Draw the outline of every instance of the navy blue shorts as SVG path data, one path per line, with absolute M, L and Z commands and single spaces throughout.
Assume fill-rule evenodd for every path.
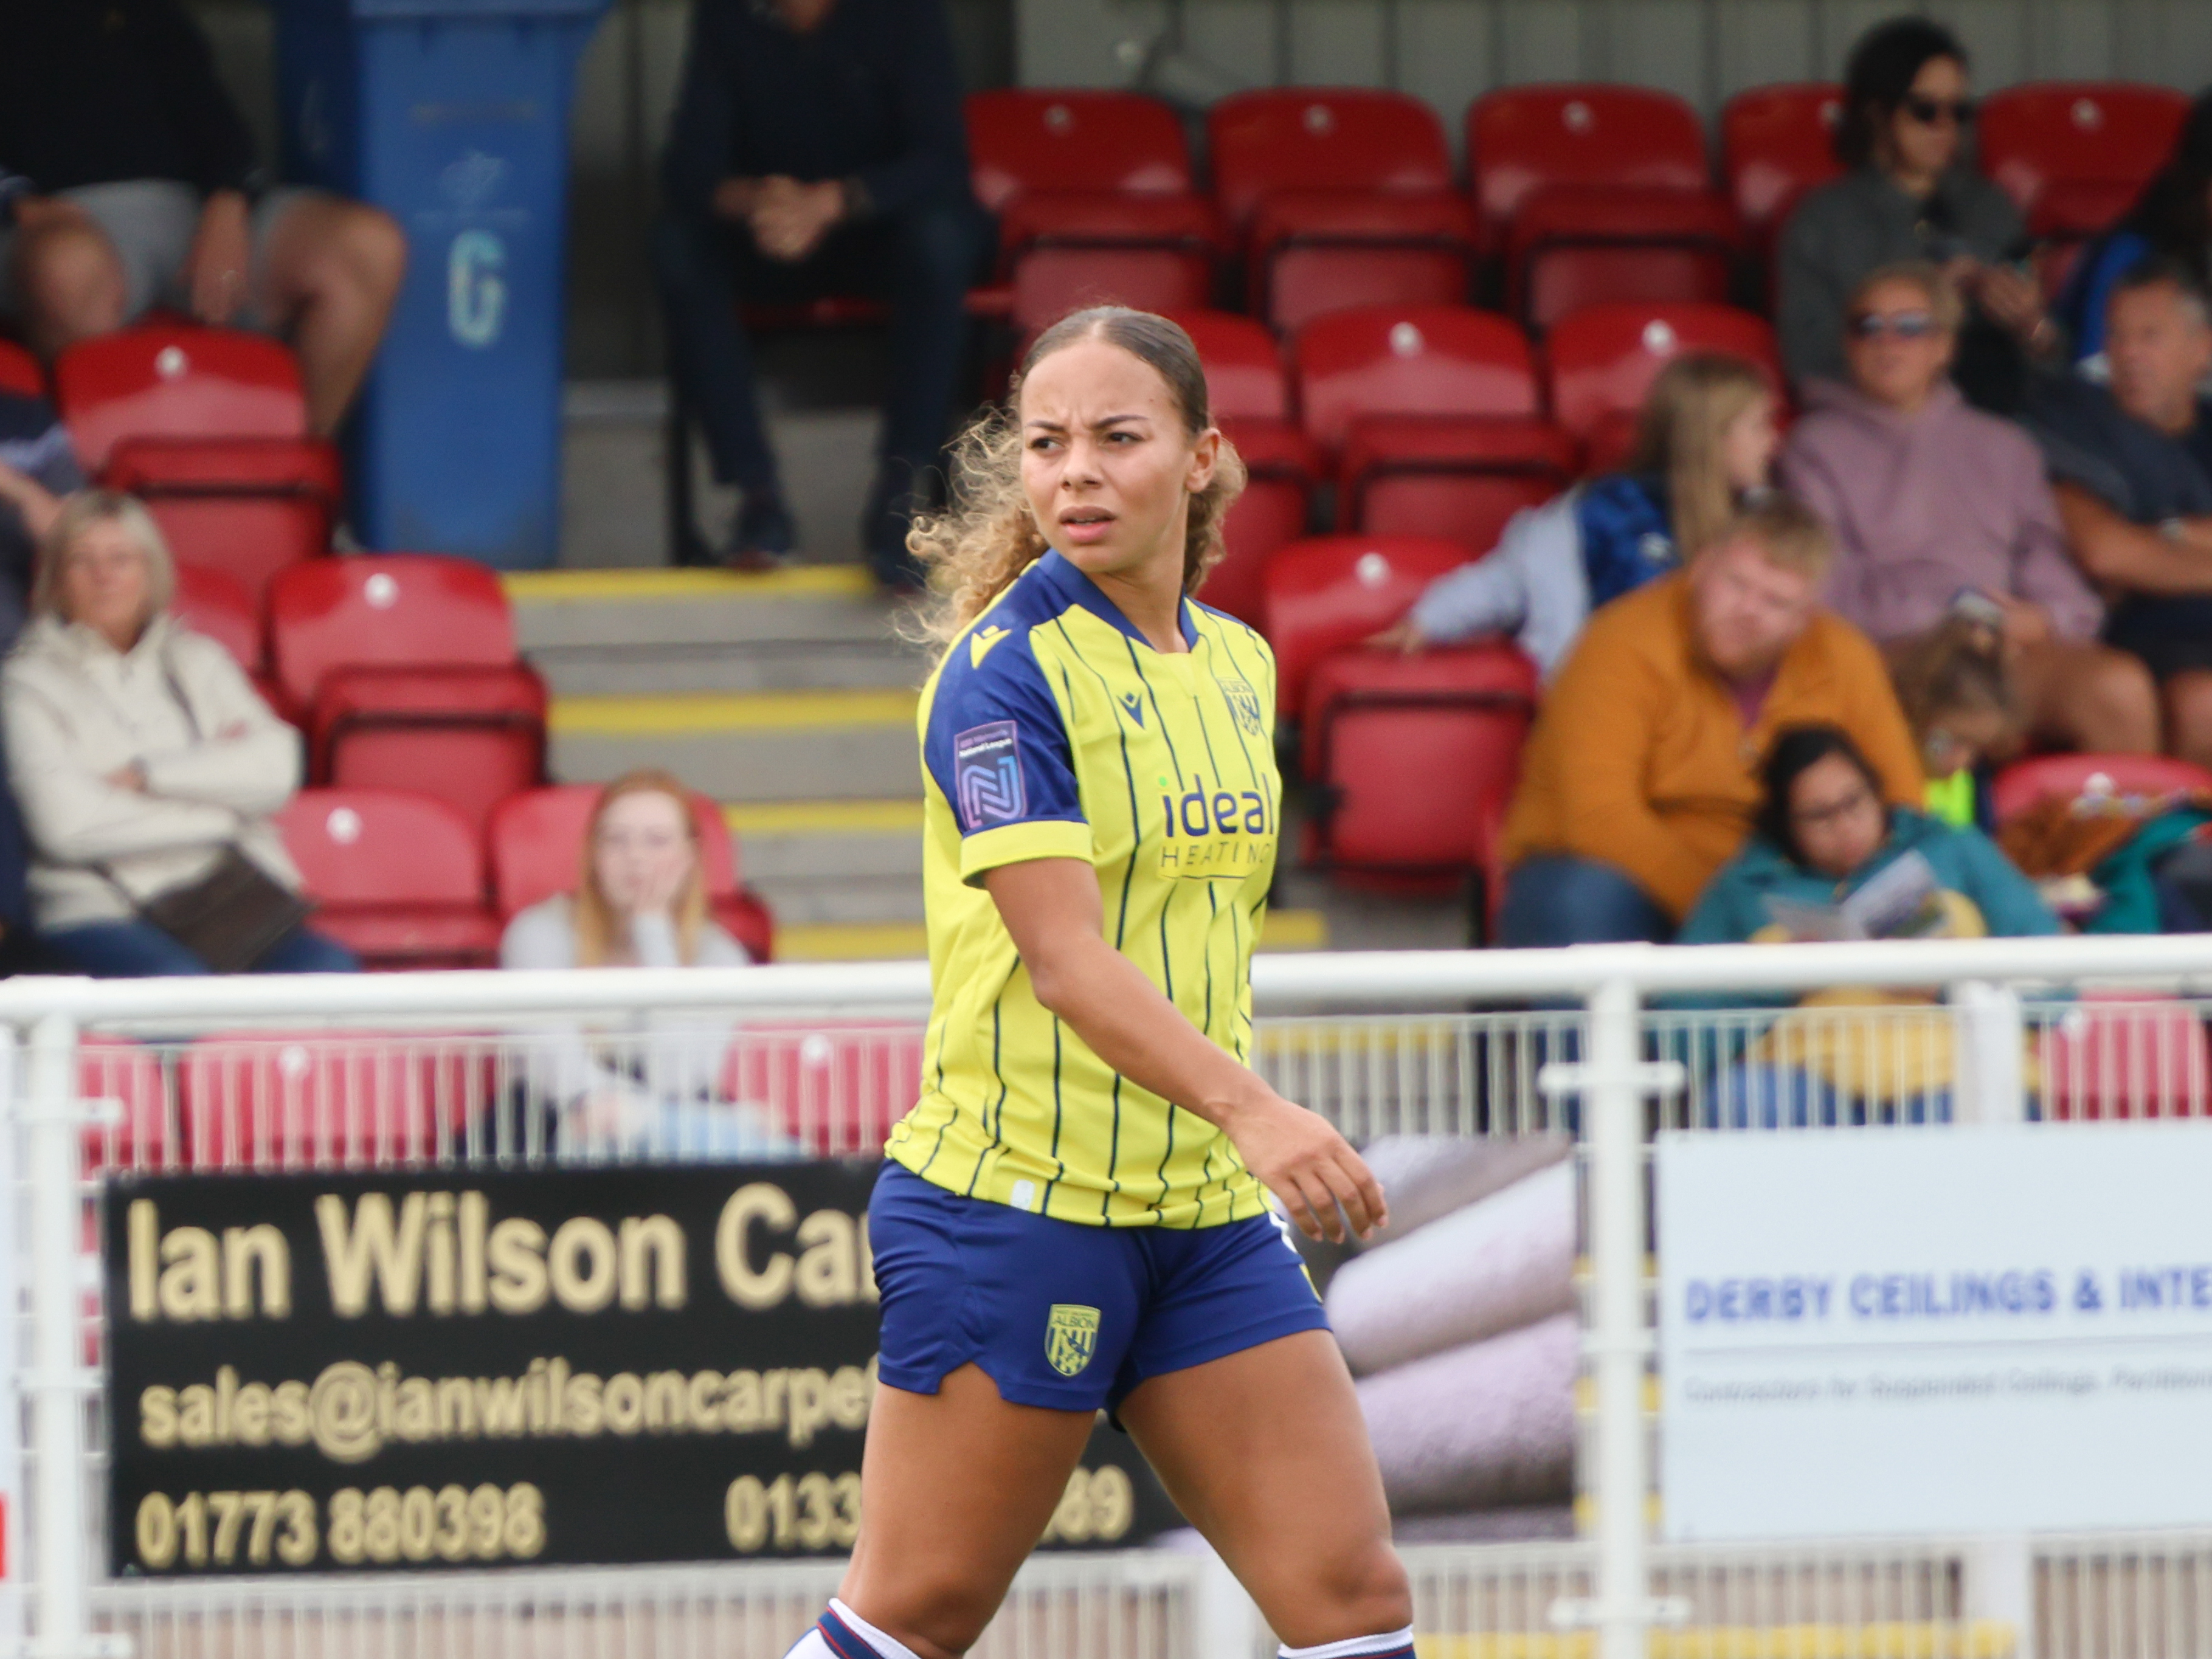
M 1042 1217 L 1006 1205 L 955 1194 L 887 1160 L 872 1192 L 868 1234 L 881 1300 L 880 1380 L 911 1393 L 936 1394 L 944 1377 L 972 1360 L 990 1376 L 1010 1403 L 1071 1411 L 1111 1410 L 1148 1378 L 1211 1361 L 1291 1334 L 1328 1328 L 1325 1315 L 1295 1246 L 1272 1214 L 1197 1230 L 1095 1226 Z

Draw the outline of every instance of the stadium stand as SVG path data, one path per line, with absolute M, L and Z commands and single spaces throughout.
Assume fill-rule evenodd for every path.
M 1842 87 L 1830 82 L 1756 87 L 1735 94 L 1723 106 L 1720 119 L 1721 167 L 1727 194 L 1755 252 L 1769 249 L 1796 201 L 1808 191 L 1839 175 L 1843 169 L 1833 151 L 1834 131 L 1842 113 Z
M 304 721 L 309 734 L 310 776 L 319 783 L 410 788 L 436 794 L 481 825 L 496 801 L 543 781 L 547 694 L 542 679 L 517 656 L 512 615 L 495 575 L 474 562 L 415 554 L 317 560 L 284 571 L 271 589 L 269 626 L 274 678 L 288 708 Z
M 1998 774 L 1991 787 L 1991 807 L 1999 823 L 2015 817 L 2049 796 L 2078 797 L 2203 792 L 2212 798 L 2212 771 L 2181 759 L 2154 755 L 2070 753 L 2037 756 L 2009 765 Z
M 1984 170 L 2030 214 L 2046 191 L 2061 185 L 2104 185 L 2138 190 L 2166 159 L 2190 110 L 2188 95 L 2172 88 L 2124 82 L 2049 82 L 2018 85 L 1994 93 L 1982 103 L 1979 117 L 1979 159 Z
M 9 340 L 0 338 L 0 391 L 23 396 L 43 397 L 47 392 L 45 374 L 36 358 L 22 347 Z
M 185 1158 L 197 1168 L 270 1169 L 345 1164 L 379 1165 L 430 1162 L 456 1141 L 492 1099 L 494 1070 L 489 1055 L 451 1047 L 433 1053 L 388 1034 L 238 1030 L 212 1034 L 185 1049 L 177 1065 Z
M 188 627 L 219 642 L 267 696 L 265 638 L 260 611 L 252 595 L 238 579 L 218 568 L 179 563 L 172 610 Z
M 488 903 L 483 839 L 465 817 L 442 799 L 407 791 L 366 788 L 311 788 L 301 791 L 276 815 L 287 847 L 317 908 L 316 927 L 356 952 L 366 968 L 489 967 L 497 961 L 500 922 Z
M 1462 307 L 1382 307 L 1334 313 L 1317 319 L 1300 333 L 1293 349 L 1296 394 L 1305 431 L 1332 459 L 1341 455 L 1358 420 L 1377 416 L 1533 417 L 1540 413 L 1534 358 L 1524 336 L 1505 318 Z
M 280 342 L 245 331 L 166 323 L 149 323 L 81 342 L 63 352 L 54 366 L 55 396 L 86 473 L 98 476 L 116 445 L 125 438 L 208 439 L 211 437 L 301 440 L 308 435 L 304 396 L 296 361 Z
M 155 515 L 179 565 L 221 571 L 238 580 L 258 602 L 283 569 L 327 552 L 343 489 L 337 450 L 319 439 L 273 437 L 171 438 L 124 436 L 115 444 L 100 478 L 104 484 L 140 496 Z
M 584 832 L 599 792 L 597 785 L 569 784 L 538 788 L 510 796 L 491 813 L 486 840 L 493 908 L 502 924 L 529 906 L 556 893 L 574 891 L 581 866 Z M 774 925 L 766 906 L 741 883 L 736 850 L 717 805 L 704 796 L 694 795 L 693 811 L 699 834 L 708 903 L 715 920 L 760 960 L 770 959 Z

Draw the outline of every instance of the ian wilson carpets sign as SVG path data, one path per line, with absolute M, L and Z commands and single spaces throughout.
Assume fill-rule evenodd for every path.
M 1674 1539 L 2177 1526 L 2212 1523 L 2212 1123 L 2182 1122 L 1662 1136 L 1657 1153 L 1664 1531 Z
M 106 1192 L 104 1248 L 110 1322 L 112 1562 L 118 1573 L 190 1574 L 717 1559 L 836 1553 L 850 1547 L 860 1522 L 861 1446 L 874 1396 L 878 1314 L 865 1220 L 873 1165 L 775 1164 L 508 1173 L 194 1176 L 118 1181 Z M 1176 1522 L 1172 1510 L 1127 1438 L 1102 1429 L 1074 1474 L 1044 1542 L 1076 1547 L 1133 1542 Z

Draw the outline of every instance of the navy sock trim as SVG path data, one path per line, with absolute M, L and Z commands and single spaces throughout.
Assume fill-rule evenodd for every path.
M 833 1652 L 842 1659 L 879 1659 L 873 1648 L 855 1633 L 832 1611 L 825 1610 L 817 1622 L 817 1627 Z

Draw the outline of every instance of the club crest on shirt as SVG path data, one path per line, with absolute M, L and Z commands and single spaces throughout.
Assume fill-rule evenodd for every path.
M 1086 1368 L 1094 1354 L 1101 1322 L 1100 1311 L 1096 1308 L 1075 1304 L 1053 1304 L 1049 1311 L 1044 1349 L 1048 1361 L 1058 1373 L 1073 1378 Z
M 1002 720 L 970 727 L 954 735 L 953 744 L 956 802 L 965 831 L 972 832 L 991 824 L 1016 823 L 1025 815 L 1025 796 L 1018 754 L 1018 729 L 1016 721 Z
M 1262 734 L 1264 727 L 1264 714 L 1259 697 L 1249 683 L 1241 678 L 1231 676 L 1218 680 L 1238 726 L 1248 735 L 1256 737 Z

